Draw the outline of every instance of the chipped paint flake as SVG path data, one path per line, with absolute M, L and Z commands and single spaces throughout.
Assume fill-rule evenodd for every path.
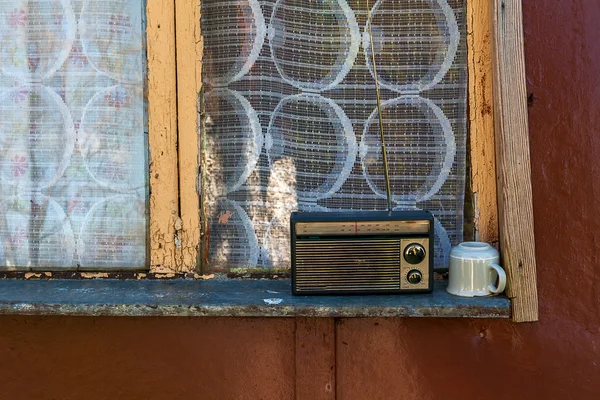
M 108 278 L 109 277 L 108 273 L 81 273 L 81 277 L 87 279 Z
M 161 265 L 162 266 L 154 266 L 152 267 L 150 272 L 154 274 L 166 274 L 174 272 L 169 268 Z
M 218 223 L 219 224 L 227 224 L 231 217 L 233 216 L 233 212 L 229 210 L 226 211 L 219 216 Z
M 197 279 L 208 280 L 213 279 L 215 278 L 215 274 L 211 274 L 205 275 L 194 274 L 194 278 Z
M 181 231 L 183 228 L 183 223 L 182 219 L 178 217 L 179 218 L 176 218 L 174 226 L 176 231 Z
M 283 299 L 279 298 L 269 298 L 267 299 L 263 299 L 266 304 L 269 305 L 277 305 L 281 303 L 282 303 Z
M 163 279 L 174 278 L 176 275 L 173 273 L 168 273 L 164 274 L 155 274 L 155 278 L 159 279 Z

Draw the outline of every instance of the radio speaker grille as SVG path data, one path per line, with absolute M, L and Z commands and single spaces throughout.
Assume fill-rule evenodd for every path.
M 377 291 L 396 290 L 400 289 L 401 240 L 392 239 L 363 239 L 359 240 L 296 240 L 295 266 L 296 272 L 295 285 L 297 293 L 320 291 Z

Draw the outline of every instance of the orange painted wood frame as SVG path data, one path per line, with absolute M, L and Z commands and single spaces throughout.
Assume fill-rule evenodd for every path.
M 177 140 L 177 89 L 175 56 L 176 52 L 175 33 L 175 0 L 153 0 L 147 2 L 146 16 L 147 20 L 148 87 L 149 149 L 150 195 L 150 272 L 177 270 L 179 251 L 176 241 L 176 227 L 179 217 L 179 197 Z
M 176 0 L 176 36 L 177 58 L 178 116 L 178 157 L 180 212 L 181 224 L 180 228 L 181 248 L 181 255 L 178 270 L 189 271 L 195 271 L 198 267 L 198 259 L 201 229 L 200 220 L 199 171 L 199 123 L 200 119 L 199 98 L 202 87 L 202 64 L 203 42 L 200 29 L 200 2 L 196 0 Z
M 467 2 L 467 47 L 468 61 L 469 135 L 471 176 L 466 178 L 471 180 L 471 184 L 474 212 L 475 239 L 497 245 L 499 241 L 498 208 L 497 203 L 496 168 L 494 125 L 493 90 L 493 70 L 491 49 L 491 26 L 490 22 L 491 4 L 486 1 L 472 0 Z
M 200 208 L 197 184 L 198 180 L 198 97 L 201 87 L 201 71 L 202 43 L 200 39 L 200 3 L 195 0 L 153 0 L 147 2 L 148 81 L 150 167 L 150 272 L 157 273 L 194 272 L 197 267 L 198 248 L 200 240 Z

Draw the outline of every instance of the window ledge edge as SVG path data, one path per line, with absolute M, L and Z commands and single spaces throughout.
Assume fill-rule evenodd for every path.
M 79 316 L 131 316 L 215 317 L 402 317 L 475 318 L 510 318 L 510 300 L 504 297 L 467 298 L 452 296 L 445 291 L 446 282 L 436 280 L 434 291 L 430 294 L 347 296 L 292 296 L 289 280 L 219 280 L 203 281 L 183 280 L 149 281 L 98 279 L 94 280 L 0 280 L 0 315 Z

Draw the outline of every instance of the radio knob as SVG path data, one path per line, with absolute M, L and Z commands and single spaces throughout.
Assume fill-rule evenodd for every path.
M 407 246 L 404 252 L 404 257 L 407 262 L 414 265 L 422 262 L 426 258 L 426 253 L 425 249 L 421 244 L 414 243 Z
M 419 284 L 422 280 L 423 276 L 421 272 L 418 270 L 412 270 L 408 272 L 407 277 L 408 282 L 412 284 Z

